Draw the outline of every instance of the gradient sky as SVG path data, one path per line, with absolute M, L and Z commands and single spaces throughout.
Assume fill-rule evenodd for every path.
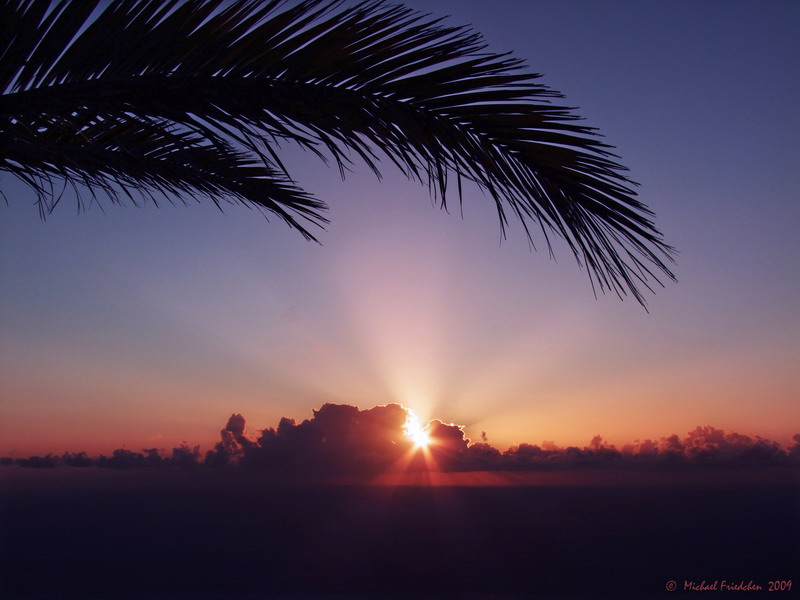
M 800 249 L 796 233 L 800 222 L 800 45 L 795 41 L 800 7 L 797 2 L 632 2 L 416 0 L 406 3 L 482 31 L 494 51 L 515 51 L 614 145 L 669 242 L 680 251 L 675 270 L 679 280 L 648 296 L 650 315 L 632 299 L 593 295 L 589 280 L 563 245 L 556 245 L 556 263 L 542 247 L 530 253 L 522 228 L 514 225 L 504 243 L 491 201 L 468 189 L 462 217 L 432 208 L 427 191 L 386 166 L 381 184 L 360 163 L 345 182 L 314 158 L 288 147 L 284 157 L 296 180 L 330 204 L 331 224 L 318 245 L 247 208 L 232 207 L 222 214 L 209 202 L 188 207 L 96 207 L 79 216 L 68 196 L 46 222 L 40 221 L 32 193 L 5 174 L 0 181 L 9 205 L 0 205 L 0 357 L 0 455 L 172 447 L 184 440 L 208 447 L 233 411 L 246 415 L 251 430 L 274 426 L 282 415 L 302 420 L 325 401 L 370 406 L 399 401 L 421 415 L 464 424 L 474 440 L 485 430 L 491 443 L 501 449 L 520 442 L 586 445 L 596 433 L 616 444 L 686 432 L 700 424 L 762 436 L 787 444 L 800 429 Z

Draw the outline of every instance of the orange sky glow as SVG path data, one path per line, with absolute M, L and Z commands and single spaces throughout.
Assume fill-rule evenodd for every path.
M 798 240 L 800 172 L 796 167 L 800 90 L 788 57 L 797 56 L 792 20 L 743 3 L 688 22 L 678 7 L 631 4 L 612 19 L 603 6 L 520 3 L 515 11 L 497 11 L 492 3 L 443 1 L 433 9 L 424 1 L 409 4 L 475 24 L 495 51 L 513 50 L 556 89 L 614 144 L 668 242 L 680 251 L 675 268 L 678 281 L 647 295 L 649 314 L 633 300 L 595 294 L 565 245 L 556 243 L 552 261 L 541 238 L 534 253 L 515 222 L 503 241 L 494 207 L 480 191 L 465 185 L 463 208 L 453 195 L 449 213 L 433 207 L 427 191 L 386 165 L 380 182 L 358 161 L 346 180 L 297 148 L 281 149 L 286 166 L 309 192 L 329 202 L 331 222 L 317 246 L 275 220 L 268 222 L 246 208 L 232 207 L 221 213 L 211 204 L 134 208 L 109 205 L 76 216 L 68 192 L 52 215 L 41 222 L 29 192 L 7 177 L 1 181 L 9 205 L 0 205 L 0 270 L 4 291 L 0 304 L 0 457 L 70 452 L 109 453 L 114 449 L 171 448 L 183 442 L 209 449 L 232 412 L 246 415 L 249 432 L 275 426 L 283 416 L 302 421 L 325 402 L 370 407 L 397 402 L 414 410 L 423 423 L 433 418 L 464 426 L 467 437 L 503 449 L 522 443 L 586 446 L 596 434 L 616 445 L 688 432 L 705 425 L 791 444 L 800 427 L 800 345 Z M 750 84 L 743 90 L 739 70 L 744 63 Z M 763 90 L 770 90 L 771 108 L 763 111 Z M 750 43 L 738 43 L 742 30 L 750 32 Z

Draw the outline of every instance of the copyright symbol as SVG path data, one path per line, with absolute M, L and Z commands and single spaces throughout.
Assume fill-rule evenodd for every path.
M 673 580 L 669 580 L 666 584 L 666 589 L 671 592 L 676 590 L 677 586 L 676 582 Z

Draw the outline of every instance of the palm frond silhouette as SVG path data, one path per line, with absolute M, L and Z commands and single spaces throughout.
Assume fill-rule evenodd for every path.
M 208 199 L 216 203 L 243 203 L 276 215 L 309 239 L 326 223 L 326 205 L 303 190 L 282 166 L 278 151 L 284 142 L 296 143 L 345 172 L 357 158 L 378 174 L 381 161 L 390 161 L 408 177 L 423 182 L 444 207 L 454 180 L 460 201 L 462 179 L 476 183 L 496 205 L 504 236 L 511 216 L 519 219 L 532 243 L 536 227 L 552 252 L 550 235 L 561 236 L 600 289 L 633 296 L 644 305 L 642 289 L 663 278 L 674 278 L 668 267 L 672 253 L 609 147 L 568 108 L 551 103 L 562 95 L 538 83 L 540 75 L 528 72 L 519 58 L 488 52 L 480 35 L 399 5 L 369 0 L 355 4 L 333 1 L 118 0 L 107 4 L 96 1 L 7 0 L 0 21 L 0 167 L 34 189 L 42 215 L 52 211 L 67 188 L 75 188 L 79 207 L 103 195 L 113 202 Z

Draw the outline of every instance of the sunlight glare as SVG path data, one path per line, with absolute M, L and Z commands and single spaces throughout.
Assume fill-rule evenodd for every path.
M 413 443 L 415 448 L 425 449 L 429 445 L 430 441 L 428 434 L 421 425 L 418 417 L 411 409 L 407 409 L 407 418 L 403 428 L 405 434 Z

